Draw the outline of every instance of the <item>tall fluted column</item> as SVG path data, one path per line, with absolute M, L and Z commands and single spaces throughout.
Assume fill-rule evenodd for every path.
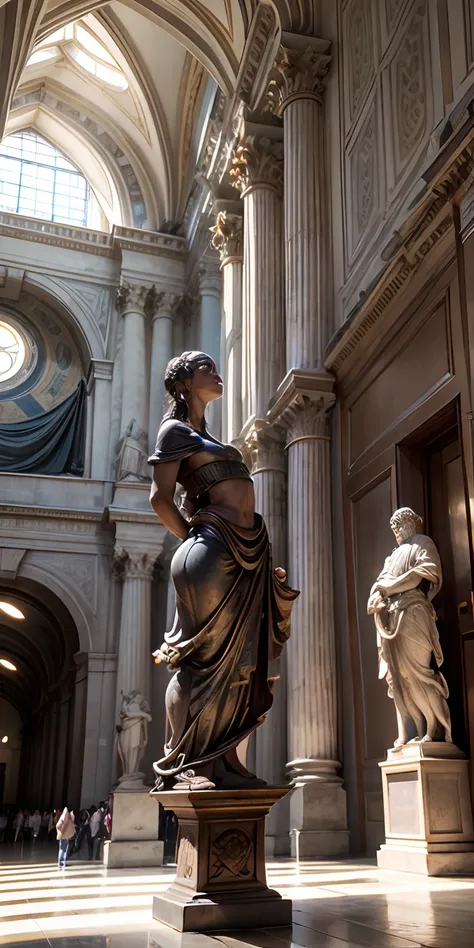
M 122 602 L 117 669 L 117 702 L 119 707 L 122 695 L 136 689 L 148 699 L 150 695 L 151 661 L 151 585 L 155 558 L 142 551 L 127 551 L 121 547 L 115 547 L 115 567 L 123 579 Z
M 243 238 L 243 219 L 242 212 L 238 213 L 224 210 L 217 214 L 216 224 L 212 229 L 212 245 L 220 254 L 223 288 L 223 310 L 221 340 L 221 368 L 225 382 L 222 417 L 222 441 L 231 442 L 237 438 L 242 428 L 242 307 Z
M 272 548 L 273 568 L 280 566 L 287 569 L 287 506 L 286 457 L 284 452 L 285 432 L 277 426 L 271 426 L 264 422 L 256 422 L 247 433 L 244 450 L 249 462 L 255 487 L 255 507 L 265 520 Z M 285 784 L 285 767 L 287 759 L 287 738 L 286 655 L 284 650 L 281 657 L 270 670 L 270 675 L 279 676 L 275 683 L 273 705 L 264 723 L 256 730 L 255 743 L 256 773 L 271 785 Z M 270 857 L 288 854 L 288 807 L 284 800 L 270 812 L 266 822 L 266 854 Z
M 333 597 L 331 507 L 330 412 L 335 399 L 332 379 L 325 373 L 295 371 L 287 376 L 281 386 L 271 414 L 287 427 L 289 582 L 302 593 L 294 605 L 292 616 L 292 633 L 287 650 L 288 670 L 289 776 L 296 789 L 290 801 L 290 829 L 300 830 L 300 854 L 306 856 L 337 855 L 348 851 L 346 800 L 339 772 L 337 722 L 337 677 Z
M 244 201 L 244 234 L 242 363 L 243 367 L 242 386 L 243 416 L 244 424 L 251 417 L 265 417 L 269 402 L 282 378 L 284 365 L 284 332 L 281 191 L 283 179 L 283 148 L 280 129 L 247 123 L 233 162 L 232 175 Z
M 164 413 L 164 401 L 165 397 L 164 378 L 166 367 L 172 357 L 173 353 L 174 309 L 176 302 L 176 297 L 166 293 L 161 293 L 154 296 L 151 312 L 152 318 L 152 342 L 150 372 L 149 430 L 149 445 L 150 451 L 154 450 L 158 428 Z
M 222 309 L 222 276 L 215 262 L 211 261 L 201 268 L 198 273 L 200 300 L 200 323 L 199 346 L 200 350 L 210 355 L 220 370 L 221 358 L 221 331 Z M 219 438 L 221 431 L 221 400 L 210 402 L 207 413 L 209 429 L 215 437 Z
M 322 108 L 323 94 L 323 80 L 329 65 L 329 41 L 289 34 L 283 34 L 278 62 L 278 77 L 273 84 L 274 105 L 284 122 L 284 167 L 286 304 L 287 368 L 322 368 L 324 348 L 328 338 L 327 309 L 324 295 L 328 277 L 325 252 L 328 235 L 325 223 L 325 185 Z
M 134 420 L 141 431 L 146 430 L 147 407 L 146 402 L 146 333 L 145 328 L 147 300 L 151 288 L 123 284 L 119 289 L 117 296 L 117 306 L 123 317 L 123 349 L 126 360 L 123 377 L 121 423 L 121 436 Z

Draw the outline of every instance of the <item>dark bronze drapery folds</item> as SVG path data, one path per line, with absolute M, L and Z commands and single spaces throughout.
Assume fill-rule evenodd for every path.
M 166 703 L 169 730 L 164 757 L 154 764 L 155 772 L 162 777 L 171 777 L 186 769 L 201 766 L 223 755 L 242 740 L 263 721 L 272 704 L 272 688 L 278 673 L 278 658 L 290 632 L 290 616 L 292 605 L 298 594 L 276 576 L 272 567 L 271 550 L 265 525 L 261 517 L 256 515 L 254 528 L 242 528 L 231 523 L 212 510 L 202 509 L 192 520 L 189 535 L 174 555 L 171 570 L 176 590 L 178 622 L 166 636 L 163 648 L 176 672 L 168 685 Z

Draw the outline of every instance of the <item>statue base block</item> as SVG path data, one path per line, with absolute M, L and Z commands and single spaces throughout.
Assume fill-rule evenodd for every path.
M 289 788 L 262 787 L 253 789 L 197 791 L 181 790 L 151 792 L 165 809 L 173 811 L 178 819 L 177 872 L 175 881 L 165 893 L 153 899 L 153 917 L 181 932 L 205 932 L 227 929 L 253 929 L 259 927 L 292 925 L 292 903 L 267 886 L 265 866 L 265 818 L 272 806 L 288 793 Z
M 159 818 L 159 811 L 150 796 L 148 787 L 140 791 L 120 790 L 114 792 L 112 796 L 112 815 L 111 840 L 104 842 L 104 851 L 103 864 L 108 868 L 133 868 L 159 866 L 163 865 L 163 855 L 164 843 L 158 840 Z
M 416 743 L 388 751 L 388 760 L 381 762 L 386 841 L 377 854 L 377 863 L 380 868 L 436 876 L 467 874 L 474 874 L 474 837 L 469 786 L 468 763 L 463 754 L 455 745 L 441 742 L 431 742 L 423 744 Z

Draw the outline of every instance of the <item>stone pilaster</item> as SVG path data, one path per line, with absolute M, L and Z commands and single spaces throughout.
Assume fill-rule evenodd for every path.
M 223 305 L 221 343 L 221 367 L 225 383 L 222 417 L 222 439 L 227 442 L 235 441 L 241 430 L 243 421 L 242 414 L 242 290 L 243 268 L 243 214 L 241 209 L 237 211 L 222 210 L 217 213 L 216 224 L 211 229 L 212 235 L 211 244 L 219 252 L 221 264 L 223 297 Z
M 109 440 L 111 409 L 111 394 L 114 363 L 110 361 L 93 359 L 90 366 L 88 378 L 87 390 L 92 402 L 93 410 L 91 457 L 91 479 L 108 480 L 110 463 L 109 448 Z
M 257 420 L 247 432 L 243 447 L 252 475 L 255 487 L 256 511 L 262 515 L 266 524 L 272 548 L 273 568 L 280 566 L 287 569 L 287 518 L 286 457 L 284 452 L 285 432 L 280 428 Z M 287 759 L 287 742 L 286 653 L 284 649 L 278 666 L 270 671 L 281 677 L 275 685 L 273 706 L 264 723 L 255 732 L 255 750 L 256 774 L 272 786 L 285 784 L 285 766 Z M 266 826 L 266 854 L 270 857 L 288 854 L 288 802 L 284 799 L 268 816 Z
M 117 670 L 117 711 L 120 707 L 122 693 L 126 694 L 133 690 L 137 690 L 148 699 L 150 695 L 150 682 L 152 662 L 151 653 L 151 586 L 155 557 L 141 550 L 128 552 L 122 547 L 116 547 L 114 557 L 114 566 L 123 581 L 121 618 L 120 627 Z
M 247 123 L 244 127 L 240 144 L 235 154 L 231 173 L 244 201 L 244 242 L 242 356 L 243 371 L 242 386 L 243 422 L 252 417 L 264 417 L 270 400 L 282 377 L 284 366 L 284 339 L 282 210 L 281 193 L 283 181 L 283 147 L 280 128 Z
M 300 854 L 305 856 L 336 855 L 347 851 L 348 841 L 345 793 L 339 771 L 337 728 L 337 683 L 333 594 L 331 524 L 330 415 L 334 399 L 332 378 L 324 373 L 288 373 L 281 386 L 270 414 L 287 428 L 288 480 L 288 539 L 290 584 L 302 592 L 292 612 L 292 633 L 287 650 L 288 671 L 289 777 L 296 789 L 290 800 L 290 829 L 300 830 Z
M 323 81 L 329 66 L 329 42 L 314 38 L 284 33 L 277 61 L 277 78 L 271 83 L 270 96 L 274 110 L 284 118 L 284 168 L 286 308 L 287 370 L 296 367 L 322 368 L 323 352 L 328 337 L 327 310 L 324 293 L 327 279 L 326 253 L 327 229 L 325 225 L 326 207 L 324 193 L 326 182 L 324 159 L 322 107 L 324 87 Z
M 203 260 L 203 265 L 198 272 L 198 277 L 200 300 L 199 349 L 211 356 L 219 370 L 221 362 L 222 295 L 222 276 L 217 263 L 217 255 L 215 260 Z M 210 402 L 207 412 L 208 425 L 213 435 L 219 439 L 221 431 L 221 415 L 222 411 L 221 400 Z
M 149 426 L 149 446 L 150 452 L 154 449 L 158 429 L 164 413 L 165 400 L 164 376 L 167 365 L 173 354 L 173 342 L 174 316 L 179 297 L 169 293 L 158 293 L 154 292 L 150 298 L 149 310 L 152 321 L 152 341 L 150 371 Z
M 146 430 L 147 405 L 146 400 L 146 310 L 152 288 L 125 284 L 119 288 L 117 295 L 117 307 L 123 318 L 123 349 L 125 360 L 123 367 L 121 429 L 122 437 L 131 424 L 135 421 L 137 430 L 142 432 Z

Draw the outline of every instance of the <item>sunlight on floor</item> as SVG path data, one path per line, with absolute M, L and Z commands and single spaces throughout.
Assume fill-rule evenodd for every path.
M 474 879 L 433 879 L 400 873 L 380 872 L 370 861 L 304 862 L 298 869 L 293 861 L 276 861 L 268 865 L 268 883 L 294 901 L 294 929 L 270 929 L 254 932 L 212 935 L 179 935 L 152 919 L 152 901 L 155 894 L 167 888 L 175 875 L 172 867 L 142 870 L 107 870 L 98 863 L 71 863 L 65 871 L 58 871 L 55 864 L 40 861 L 19 863 L 15 854 L 15 862 L 0 864 L 0 944 L 44 948 L 103 948 L 249 948 L 298 948 L 302 946 L 334 948 L 418 948 L 425 945 L 431 948 L 472 948 L 474 923 Z

